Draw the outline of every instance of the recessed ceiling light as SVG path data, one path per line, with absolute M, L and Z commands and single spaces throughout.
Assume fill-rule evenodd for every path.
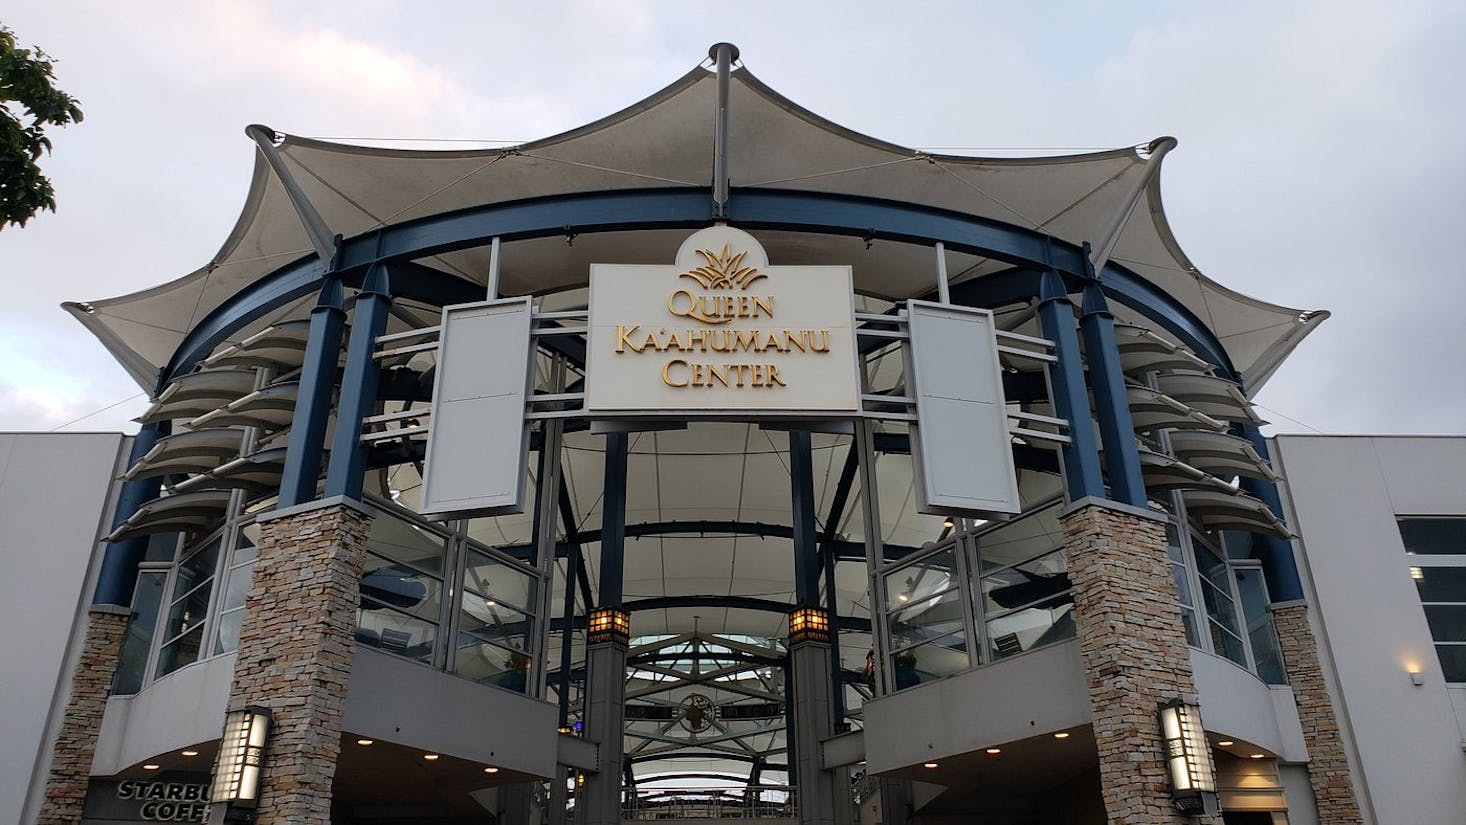
M 186 757 L 193 757 L 198 756 L 199 752 L 195 750 L 181 750 L 181 756 Z
M 500 768 L 490 766 L 483 769 L 486 774 L 493 774 L 499 772 Z
M 995 755 L 1001 753 L 1001 749 L 996 747 L 986 749 L 986 753 L 991 755 Z
M 434 753 L 428 753 L 423 755 L 423 759 L 427 761 L 434 761 L 439 759 L 439 755 Z
M 1072 735 L 1068 732 L 1058 732 L 1054 734 L 1054 738 L 1059 739 L 1067 739 Z
M 1232 740 L 1221 740 L 1217 742 L 1217 746 L 1224 747 L 1229 747 L 1234 745 L 1236 743 Z
M 1259 753 L 1250 754 L 1250 758 L 1256 759 L 1260 759 L 1265 758 L 1265 754 Z
M 935 769 L 939 766 L 937 762 L 927 762 L 922 766 L 927 769 Z
M 142 766 L 144 770 L 158 770 L 161 766 L 158 764 L 145 764 Z
M 360 746 L 369 746 L 374 744 L 374 740 L 367 738 L 364 738 L 356 740 L 356 744 Z

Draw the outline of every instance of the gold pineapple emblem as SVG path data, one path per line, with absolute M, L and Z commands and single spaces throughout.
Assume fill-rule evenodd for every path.
M 696 280 L 704 289 L 731 289 L 737 287 L 746 290 L 754 281 L 768 276 L 753 267 L 741 265 L 747 251 L 733 253 L 729 244 L 725 244 L 720 252 L 716 254 L 708 250 L 697 250 L 697 254 L 705 260 L 706 264 L 678 275 Z

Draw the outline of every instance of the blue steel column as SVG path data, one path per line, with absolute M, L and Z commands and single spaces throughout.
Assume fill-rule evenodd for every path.
M 338 276 L 328 275 L 321 288 L 316 307 L 312 311 L 296 406 L 293 417 L 277 507 L 282 509 L 315 499 L 326 429 L 330 413 L 345 318 L 342 284 Z
M 598 745 L 598 771 L 588 775 L 583 791 L 577 794 L 577 819 L 585 825 L 620 825 L 622 818 L 622 768 L 624 760 L 625 699 L 627 647 L 621 641 L 601 641 L 587 645 L 586 669 L 585 731 L 587 739 Z M 623 598 L 625 511 L 628 453 L 628 436 L 624 432 L 606 435 L 606 446 L 601 544 L 600 604 L 602 608 L 620 608 Z
M 1090 384 L 1093 391 L 1104 450 L 1104 462 L 1109 475 L 1111 499 L 1137 507 L 1147 507 L 1147 499 L 1141 475 L 1136 440 L 1121 367 L 1113 317 L 1098 283 L 1090 282 L 1084 287 L 1080 325 L 1084 340 Z
M 796 636 L 791 632 L 788 657 L 790 675 L 786 679 L 786 701 L 793 696 L 792 716 L 786 711 L 786 744 L 792 749 L 789 761 L 798 791 L 796 808 L 801 825 L 834 825 L 839 818 L 834 772 L 822 768 L 819 762 L 820 742 L 833 734 L 833 696 L 838 690 L 839 670 L 831 668 L 831 649 L 824 639 Z M 812 439 L 810 432 L 796 430 L 789 432 L 792 519 L 794 551 L 795 601 L 800 608 L 819 608 L 819 573 L 813 476 Z
M 567 484 L 562 471 L 558 484 L 558 509 L 568 546 L 563 605 L 563 627 L 561 641 L 560 677 L 558 711 L 558 726 L 562 728 L 569 725 L 569 696 L 571 684 L 572 651 L 576 602 L 576 582 L 582 574 L 582 547 Z M 585 608 L 588 615 L 593 606 L 587 595 Z
M 1090 496 L 1103 498 L 1105 494 L 1088 395 L 1085 385 L 1083 365 L 1071 302 L 1061 276 L 1052 269 L 1042 274 L 1037 312 L 1043 335 L 1054 342 L 1057 361 L 1049 367 L 1049 378 L 1055 415 L 1071 422 L 1068 431 L 1071 442 L 1062 446 L 1063 470 L 1069 501 L 1077 501 Z
M 1267 534 L 1253 533 L 1253 545 L 1257 551 L 1271 602 L 1275 603 L 1302 600 L 1304 596 L 1291 542 Z M 1261 500 L 1281 519 L 1285 513 L 1275 484 L 1267 480 L 1243 477 L 1240 484 L 1243 490 Z M 1259 456 L 1266 460 L 1271 460 L 1266 442 L 1257 426 L 1240 426 L 1240 434 L 1251 442 Z
M 149 538 L 140 536 L 109 544 L 104 555 L 93 599 L 93 606 L 130 607 L 138 574 L 138 566 L 145 556 Z M 157 497 L 161 490 L 162 476 L 154 476 L 126 481 L 121 487 L 112 525 L 114 531 L 137 511 L 140 505 Z M 157 422 L 143 425 L 134 439 L 129 453 L 128 466 L 132 466 L 151 450 L 159 439 L 166 436 L 170 428 L 170 422 Z
M 819 605 L 817 551 L 816 518 L 813 487 L 812 440 L 809 432 L 796 430 L 789 433 L 794 569 L 795 601 L 798 606 L 815 606 Z
M 347 358 L 341 381 L 341 388 L 325 490 L 325 496 L 345 496 L 356 500 L 362 497 L 368 450 L 360 441 L 363 417 L 371 415 L 375 409 L 380 372 L 374 358 L 376 339 L 384 333 L 392 303 L 387 265 L 377 263 L 368 270 L 355 304 L 353 325 L 347 349 Z
M 603 607 L 618 607 L 623 601 L 624 548 L 625 538 L 625 511 L 628 457 L 628 435 L 624 433 L 611 433 L 606 436 L 605 470 L 603 482 L 604 488 L 602 511 L 600 589 L 599 605 Z
M 830 658 L 831 678 L 833 686 L 832 701 L 832 716 L 835 722 L 837 734 L 844 729 L 846 712 L 844 700 L 845 680 L 839 640 L 839 629 L 838 598 L 835 585 L 836 557 L 832 549 L 827 547 L 822 549 L 825 587 L 825 608 L 829 617 L 830 631 Z

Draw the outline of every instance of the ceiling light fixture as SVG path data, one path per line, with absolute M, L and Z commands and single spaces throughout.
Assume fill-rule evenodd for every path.
M 181 750 L 181 756 L 186 757 L 194 757 L 200 754 L 195 750 Z
M 438 754 L 432 753 L 428 753 L 423 755 L 423 759 L 427 761 L 435 761 L 440 758 Z
M 145 770 L 157 770 L 161 768 L 161 765 L 157 764 L 145 764 L 141 767 Z
M 1255 753 L 1250 755 L 1250 758 L 1255 759 L 1260 759 L 1265 758 L 1265 754 L 1261 753 Z
M 927 769 L 935 769 L 940 765 L 936 762 L 927 762 L 922 766 Z
M 1054 734 L 1054 738 L 1060 740 L 1069 738 L 1072 735 L 1068 732 L 1058 732 Z
M 1217 746 L 1224 747 L 1229 747 L 1234 745 L 1236 743 L 1232 740 L 1221 740 L 1217 742 Z
M 1001 749 L 996 747 L 986 748 L 986 753 L 992 755 L 996 755 L 1001 753 Z
M 483 769 L 485 774 L 494 774 L 500 771 L 498 767 L 488 766 Z

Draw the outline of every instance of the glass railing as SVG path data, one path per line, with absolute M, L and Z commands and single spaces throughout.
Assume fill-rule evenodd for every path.
M 529 690 L 538 637 L 535 616 L 540 585 L 538 572 L 509 557 L 455 533 L 384 511 L 373 521 L 367 547 L 355 636 L 358 643 L 421 662 L 483 684 L 523 693 Z
M 969 533 L 957 534 L 889 566 L 881 574 L 889 687 L 898 690 L 938 679 L 1074 636 L 1073 608 L 1061 527 L 1058 521 L 1059 501 L 1012 520 Z
M 627 791 L 623 803 L 623 820 L 746 819 L 792 819 L 797 817 L 795 788 L 788 786 L 757 785 L 751 786 L 637 788 L 633 791 Z

